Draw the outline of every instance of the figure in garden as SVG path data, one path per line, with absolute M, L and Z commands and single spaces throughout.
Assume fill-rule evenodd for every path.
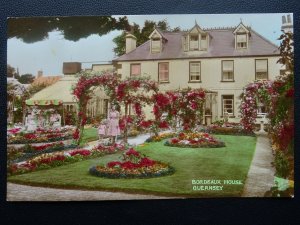
M 107 131 L 108 137 L 109 135 L 112 141 L 112 143 L 113 145 L 116 141 L 118 135 L 120 135 L 119 120 L 119 115 L 120 115 L 118 111 L 117 111 L 115 106 L 113 105 L 112 104 L 108 117 L 109 118 L 108 125 L 108 133 Z

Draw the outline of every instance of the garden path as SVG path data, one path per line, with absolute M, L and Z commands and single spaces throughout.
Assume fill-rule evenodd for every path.
M 257 140 L 255 152 L 253 158 L 248 174 L 245 184 L 243 193 L 241 197 L 264 197 L 265 192 L 270 190 L 271 187 L 274 186 L 274 180 L 275 168 L 270 164 L 273 162 L 274 158 L 268 137 L 266 132 L 257 132 Z
M 154 199 L 166 199 L 169 197 L 164 197 L 151 195 L 131 194 L 117 192 L 95 191 L 75 190 L 61 189 L 40 187 L 36 187 L 24 185 L 15 184 L 11 183 L 7 183 L 7 201 L 88 201 L 111 200 L 131 200 Z

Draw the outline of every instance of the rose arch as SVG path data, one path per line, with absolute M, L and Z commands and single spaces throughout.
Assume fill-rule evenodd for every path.
M 142 108 L 145 104 L 151 104 L 152 95 L 158 91 L 158 87 L 157 83 L 145 77 L 130 77 L 122 80 L 117 76 L 110 73 L 98 74 L 94 74 L 92 75 L 85 72 L 81 74 L 79 79 L 73 90 L 73 94 L 74 94 L 78 101 L 78 117 L 76 125 L 76 129 L 73 136 L 79 146 L 81 141 L 83 132 L 87 119 L 86 110 L 88 101 L 91 97 L 92 90 L 91 89 L 92 87 L 99 86 L 103 87 L 105 92 L 110 99 L 111 103 L 124 107 L 124 115 L 121 120 L 123 123 L 124 138 L 124 142 L 127 142 L 128 120 L 130 119 L 128 115 L 128 110 L 130 105 L 133 106 L 135 112 L 137 116 L 140 120 L 144 117 L 143 113 Z
M 273 87 L 273 85 L 274 85 L 272 81 L 256 81 L 253 83 L 251 83 L 244 87 L 243 94 L 242 92 L 241 99 L 240 111 L 241 113 L 241 122 L 245 130 L 251 132 L 254 130 L 255 126 L 255 121 L 257 117 L 258 103 L 262 103 L 266 108 L 269 113 L 272 109 L 272 100 L 276 100 L 276 92 Z

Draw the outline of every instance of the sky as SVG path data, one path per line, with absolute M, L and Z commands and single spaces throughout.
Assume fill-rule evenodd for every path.
M 49 33 L 49 37 L 45 40 L 29 44 L 25 43 L 19 39 L 13 38 L 7 40 L 7 63 L 12 66 L 19 69 L 20 75 L 28 73 L 36 75 L 38 70 L 42 70 L 45 76 L 62 75 L 62 70 L 63 62 L 82 62 L 82 68 L 91 68 L 92 64 L 103 64 L 108 63 L 116 57 L 113 51 L 114 45 L 112 39 L 123 31 L 113 31 L 104 36 L 92 35 L 87 38 L 83 38 L 76 42 L 65 40 L 58 31 Z M 281 33 L 281 21 L 282 15 L 287 15 L 288 13 L 272 14 L 189 14 L 167 15 L 127 15 L 129 23 L 138 23 L 142 28 L 145 20 L 160 21 L 166 19 L 172 29 L 179 26 L 182 30 L 190 29 L 194 26 L 196 21 L 201 28 L 224 27 L 236 27 L 241 21 L 247 26 L 249 26 L 257 32 L 278 46 L 280 42 L 277 40 Z M 113 17 L 119 17 L 124 15 L 117 15 Z

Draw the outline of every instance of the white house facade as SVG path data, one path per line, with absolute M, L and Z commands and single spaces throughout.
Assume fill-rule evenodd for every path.
M 285 68 L 282 65 L 277 63 L 279 56 L 278 46 L 275 45 L 249 27 L 247 27 L 241 22 L 236 28 L 202 29 L 197 23 L 191 30 L 184 32 L 163 32 L 156 28 L 151 34 L 148 41 L 136 48 L 136 38 L 131 34 L 126 36 L 126 53 L 113 61 L 116 68 L 117 73 L 123 77 L 134 76 L 149 76 L 154 80 L 158 81 L 160 90 L 164 91 L 190 87 L 193 88 L 203 88 L 207 90 L 207 98 L 205 108 L 205 122 L 218 120 L 228 115 L 231 121 L 239 121 L 240 117 L 239 113 L 240 97 L 244 86 L 255 80 L 272 80 L 281 73 L 279 72 Z

